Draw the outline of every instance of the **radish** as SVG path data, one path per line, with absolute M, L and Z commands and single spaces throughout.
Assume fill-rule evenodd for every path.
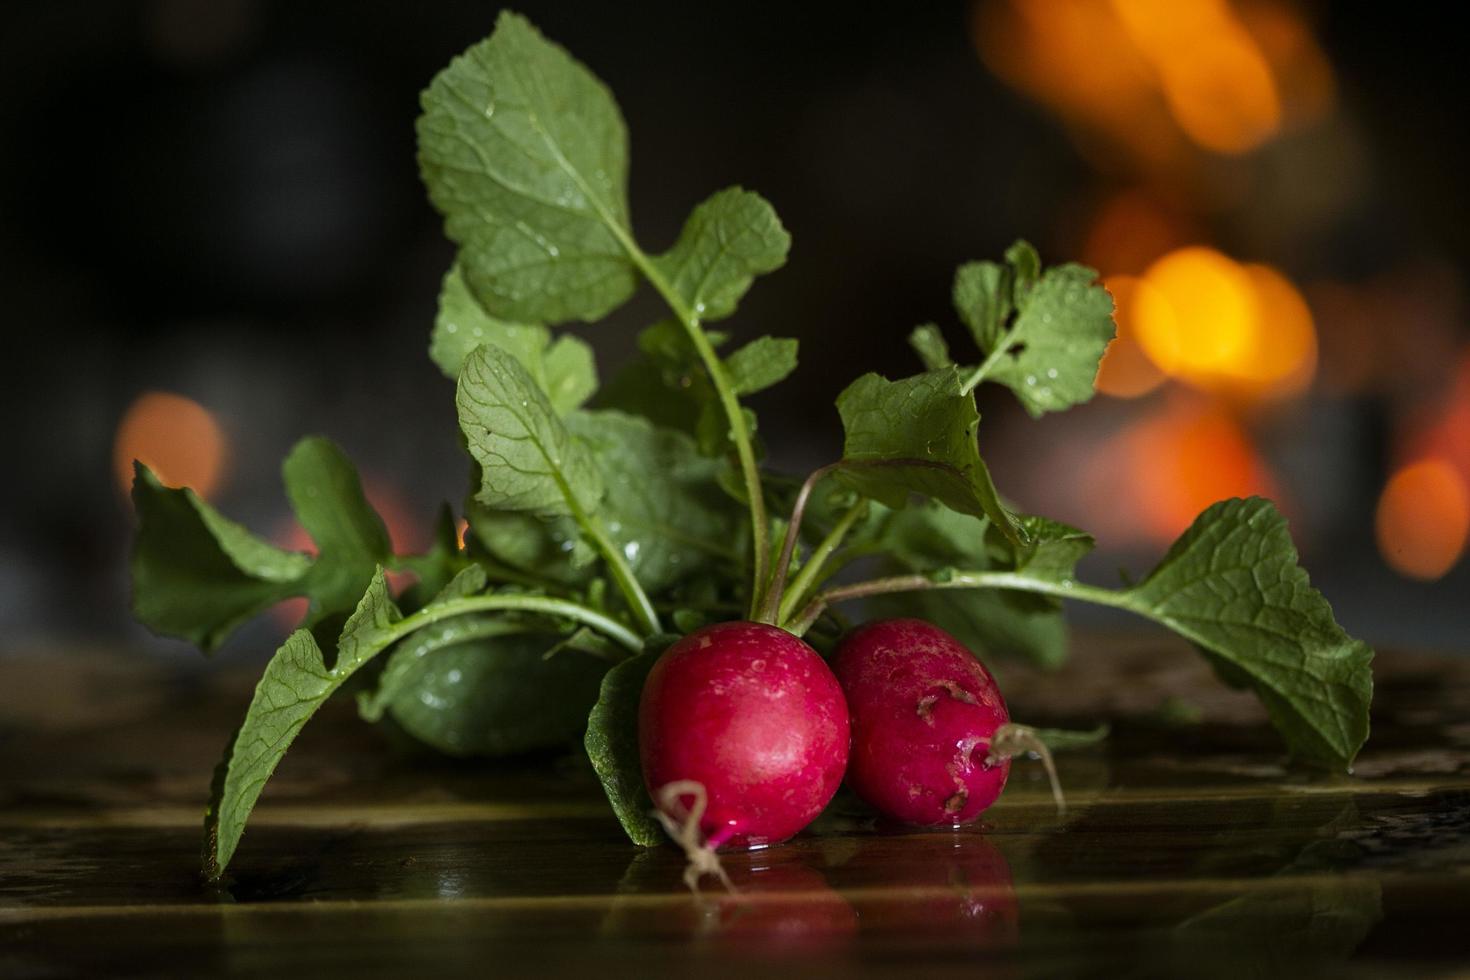
M 834 656 L 834 669 L 850 706 L 853 741 L 847 779 L 854 792 L 883 815 L 911 824 L 957 826 L 974 820 L 997 799 L 1006 783 L 1011 756 L 1036 751 L 1052 773 L 1049 755 L 1030 729 L 1010 722 L 1008 709 L 992 676 L 972 653 L 947 632 L 919 619 L 896 619 L 867 624 L 846 636 Z M 1063 805 L 1052 774 L 1059 808 Z
M 662 938 L 692 940 L 719 953 L 782 956 L 836 951 L 855 940 L 860 924 L 857 910 L 828 881 L 814 855 L 803 850 L 780 848 L 721 855 L 734 887 L 730 893 L 699 897 L 696 901 L 649 904 L 642 898 L 667 892 L 671 876 L 666 854 L 645 850 L 635 856 L 623 876 L 602 927 L 603 935 L 645 938 L 652 934 Z
M 758 952 L 770 954 L 815 953 L 841 948 L 856 936 L 859 924 L 857 912 L 816 870 L 793 861 L 735 872 L 738 893 L 723 896 L 706 908 L 699 934 L 735 951 Z
M 879 835 L 863 839 L 856 858 L 845 865 L 841 888 L 873 897 L 862 905 L 862 931 L 900 944 L 917 945 L 929 949 L 963 947 L 996 951 L 1016 947 L 1019 936 L 1019 906 L 1009 865 L 1001 850 L 983 833 L 963 833 L 901 837 Z
M 840 685 L 822 658 L 802 640 L 776 627 L 750 622 L 729 622 L 699 629 L 672 644 L 654 665 L 644 685 L 639 706 L 639 741 L 643 776 L 662 823 L 691 856 L 690 881 L 703 871 L 724 877 L 712 852 L 721 846 L 755 848 L 783 841 L 807 826 L 830 801 L 841 781 L 848 758 L 850 718 Z

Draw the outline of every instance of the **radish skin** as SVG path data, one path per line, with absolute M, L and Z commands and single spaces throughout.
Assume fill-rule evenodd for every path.
M 990 672 L 955 638 L 932 624 L 916 619 L 898 619 L 870 623 L 850 633 L 840 645 L 832 663 L 850 706 L 853 744 L 847 778 L 852 791 L 884 815 L 907 823 L 930 826 L 957 826 L 972 822 L 1000 796 L 1009 772 L 1009 752 L 992 753 L 992 740 L 1001 741 L 1018 726 L 1011 726 L 1007 707 Z
M 807 826 L 829 802 L 841 782 L 848 758 L 850 718 L 840 685 L 822 658 L 801 639 L 770 625 L 732 621 L 700 629 L 672 644 L 651 669 L 641 696 L 639 711 L 640 755 L 645 782 L 667 828 L 685 850 L 765 846 L 785 840 Z

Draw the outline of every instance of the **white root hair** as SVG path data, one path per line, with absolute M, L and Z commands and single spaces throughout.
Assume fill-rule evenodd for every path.
M 684 852 L 688 860 L 683 877 L 684 883 L 695 895 L 699 894 L 698 881 L 706 875 L 717 877 L 728 891 L 733 892 L 737 890 L 729 878 L 716 853 L 701 832 L 700 824 L 708 806 L 708 796 L 705 786 L 701 782 L 690 780 L 678 780 L 662 785 L 655 794 L 657 807 L 653 812 L 667 834 Z M 692 797 L 692 805 L 686 808 L 684 801 L 685 796 Z

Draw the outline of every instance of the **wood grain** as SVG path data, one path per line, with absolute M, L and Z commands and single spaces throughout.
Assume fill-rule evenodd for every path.
M 1070 811 L 1058 819 L 1040 768 L 1018 763 L 1010 788 L 980 827 L 949 833 L 884 827 L 842 798 L 811 832 L 784 846 L 727 858 L 740 894 L 691 896 L 680 885 L 681 858 L 671 849 L 640 850 L 624 842 L 587 766 L 573 752 L 497 764 L 442 760 L 357 721 L 346 699 L 312 722 L 264 795 L 224 888 L 207 889 L 196 874 L 208 771 L 250 695 L 250 668 L 179 669 L 117 652 L 54 651 L 0 657 L 0 976 L 415 975 L 741 976 L 763 973 L 811 976 L 1421 976 L 1470 968 L 1470 932 L 1462 924 L 1470 895 L 1470 661 L 1386 653 L 1378 660 L 1374 734 L 1352 778 L 1289 769 L 1256 704 L 1220 686 L 1186 649 L 1139 636 L 1089 636 L 1060 676 L 1004 670 L 1014 715 L 1039 724 L 1085 728 L 1107 719 L 1115 731 L 1105 743 L 1058 758 Z M 1160 708 L 1184 700 L 1202 712 L 1197 724 L 1170 723 Z

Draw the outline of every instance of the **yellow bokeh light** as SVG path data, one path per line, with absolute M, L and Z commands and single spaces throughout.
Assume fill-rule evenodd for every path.
M 1378 504 L 1375 525 L 1378 547 L 1386 562 L 1396 571 L 1404 576 L 1422 580 L 1433 580 L 1441 577 L 1454 567 L 1463 553 L 1470 530 L 1470 490 L 1458 471 L 1446 460 L 1435 458 L 1412 463 L 1395 473 L 1384 488 Z
M 1306 302 L 1296 287 L 1279 272 L 1266 265 L 1249 264 L 1244 267 L 1255 292 L 1257 320 L 1249 352 L 1234 368 L 1234 376 L 1256 395 L 1282 397 L 1298 394 L 1311 383 L 1317 360 L 1317 339 L 1312 315 Z
M 1152 317 L 1156 318 L 1173 315 L 1167 304 L 1153 287 L 1134 276 L 1112 276 L 1103 283 L 1114 298 L 1116 335 L 1107 348 L 1100 364 L 1096 382 L 1097 390 L 1112 397 L 1135 398 L 1153 391 L 1166 379 L 1164 375 L 1138 344 L 1135 325 L 1140 307 L 1153 307 Z
M 1312 381 L 1318 349 L 1311 312 L 1298 290 L 1276 270 L 1260 264 L 1243 265 L 1215 250 L 1196 245 L 1172 251 L 1152 264 L 1140 281 L 1145 286 L 1144 300 L 1135 302 L 1130 313 L 1131 325 L 1142 351 L 1164 373 L 1201 388 L 1246 398 L 1280 398 L 1298 394 Z
M 189 486 L 201 497 L 209 497 L 218 486 L 223 471 L 226 453 L 226 440 L 223 432 L 211 413 L 197 402 L 181 395 L 165 392 L 147 392 L 137 398 L 124 414 L 116 432 L 114 446 L 114 465 L 120 485 L 126 493 L 133 483 L 133 460 L 138 460 L 149 466 L 166 486 Z
M 1256 309 L 1251 279 L 1239 265 L 1215 249 L 1192 245 L 1169 253 L 1152 264 L 1143 277 L 1161 301 L 1138 308 L 1134 324 L 1140 345 L 1153 362 L 1167 374 L 1196 382 L 1212 380 L 1238 361 L 1251 349 Z

